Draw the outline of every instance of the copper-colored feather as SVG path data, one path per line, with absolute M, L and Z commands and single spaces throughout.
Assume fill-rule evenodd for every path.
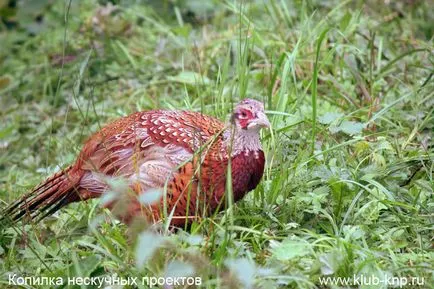
M 164 215 L 170 216 L 172 225 L 180 226 L 199 216 L 207 215 L 218 209 L 223 209 L 228 166 L 230 162 L 235 202 L 239 200 L 249 191 L 255 188 L 262 176 L 265 161 L 259 140 L 259 128 L 270 126 L 260 102 L 247 99 L 237 105 L 231 118 L 232 122 L 226 124 L 214 118 L 197 112 L 156 110 L 136 113 L 112 122 L 88 139 L 74 164 L 54 175 L 38 186 L 34 190 L 6 208 L 4 216 L 8 216 L 13 220 L 18 220 L 27 215 L 32 218 L 45 216 L 72 202 L 99 197 L 109 190 L 109 178 L 120 178 L 126 181 L 132 194 L 127 195 L 127 204 L 120 217 L 127 222 L 139 215 L 143 215 L 151 222 L 160 221 Z M 141 204 L 136 197 L 156 189 L 163 191 L 166 187 L 166 195 L 153 204 Z M 113 208 L 116 202 L 111 202 L 108 207 Z

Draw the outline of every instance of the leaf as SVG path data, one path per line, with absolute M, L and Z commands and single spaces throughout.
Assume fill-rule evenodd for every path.
M 334 252 L 327 253 L 320 256 L 319 258 L 321 265 L 321 271 L 323 275 L 330 275 L 336 272 L 339 268 L 341 262 L 343 258 L 338 254 L 342 254 L 338 251 L 332 251 Z
M 13 133 L 15 128 L 15 125 L 11 125 L 2 129 L 0 129 L 0 139 L 2 139 L 7 137 Z
M 361 238 L 365 236 L 365 231 L 358 225 L 346 225 L 344 226 L 343 227 L 343 232 L 346 238 L 347 238 L 351 240 L 356 240 Z
M 163 191 L 158 189 L 153 189 L 143 192 L 138 198 L 140 203 L 144 205 L 149 205 L 157 203 L 161 198 L 163 194 Z
M 164 241 L 164 237 L 160 235 L 151 232 L 145 231 L 140 234 L 138 238 L 138 243 L 136 249 L 136 264 L 138 268 L 141 268 L 152 256 L 159 247 L 161 247 Z
M 349 135 L 353 135 L 360 134 L 362 131 L 364 127 L 364 124 L 360 123 L 361 122 L 347 121 L 346 120 L 342 122 L 339 127 L 343 132 Z
M 280 243 L 273 240 L 270 245 L 272 250 L 272 253 L 275 258 L 280 261 L 286 261 L 291 260 L 298 257 L 304 256 L 310 253 L 310 245 L 304 241 L 300 241 L 296 240 L 287 239 Z
M 70 276 L 83 277 L 87 277 L 91 275 L 91 273 L 95 271 L 95 270 L 101 262 L 101 256 L 97 255 L 93 255 L 79 260 L 77 263 L 79 267 L 78 269 L 77 267 L 76 269 L 76 264 L 72 264 L 69 268 L 70 272 Z M 77 268 L 79 271 L 80 272 L 77 272 Z
M 331 125 L 329 128 L 329 131 L 333 134 L 335 134 L 341 131 L 340 127 L 335 125 Z
M 335 272 L 334 268 L 334 264 L 333 264 L 330 259 L 327 255 L 323 255 L 319 257 L 321 264 L 321 270 L 322 274 L 326 275 L 330 275 L 334 273 Z
M 37 14 L 39 13 L 46 8 L 50 1 L 48 0 L 25 0 L 20 3 L 19 8 L 20 12 L 23 12 L 27 14 Z
M 195 271 L 193 265 L 189 264 L 176 260 L 169 262 L 165 274 L 166 278 L 169 277 L 173 277 L 171 278 L 178 277 L 188 277 L 194 275 Z
M 368 142 L 363 140 L 358 142 L 354 145 L 355 151 L 357 155 L 362 156 L 368 154 L 370 150 L 370 147 Z
M 394 149 L 390 142 L 387 142 L 389 141 L 383 139 L 379 142 L 378 142 L 376 146 L 376 150 L 388 150 L 394 152 Z
M 372 153 L 372 157 L 373 163 L 375 163 L 377 166 L 384 167 L 386 166 L 386 159 L 380 154 L 376 153 Z
M 314 189 L 312 193 L 315 195 L 319 196 L 320 195 L 325 195 L 329 194 L 330 190 L 330 187 L 326 185 L 327 186 L 321 186 Z
M 339 125 L 333 124 L 329 127 L 329 131 L 333 134 L 337 133 L 342 131 L 343 132 L 349 135 L 353 135 L 360 134 L 365 126 L 365 125 L 359 122 L 349 121 L 343 120 Z
M 194 85 L 209 84 L 210 80 L 205 76 L 203 76 L 195 72 L 189 71 L 183 71 L 178 74 L 179 75 L 168 77 L 169 81 L 177 82 L 190 85 Z
M 31 24 L 35 25 L 35 17 L 39 15 L 44 13 L 44 12 L 50 4 L 50 0 L 22 0 L 24 1 L 19 1 L 19 6 L 17 7 L 17 11 L 16 18 L 21 25 L 26 26 L 30 25 Z
M 343 31 L 347 28 L 352 18 L 352 14 L 351 14 L 348 12 L 346 12 L 344 16 L 341 18 L 340 23 L 340 30 Z
M 330 124 L 335 121 L 343 117 L 344 115 L 343 113 L 335 112 L 328 112 L 318 118 L 319 122 L 323 124 Z
M 254 279 L 256 272 L 256 267 L 254 263 L 250 260 L 246 258 L 238 258 L 240 259 L 227 260 L 225 263 L 226 265 L 230 270 L 244 286 L 246 288 L 251 288 L 253 285 Z

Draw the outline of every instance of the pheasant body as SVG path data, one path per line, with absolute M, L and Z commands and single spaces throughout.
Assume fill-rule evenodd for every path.
M 110 189 L 108 179 L 117 178 L 125 180 L 132 194 L 128 194 L 126 206 L 120 216 L 124 221 L 129 222 L 136 216 L 143 215 L 151 222 L 159 222 L 164 215 L 171 215 L 171 225 L 181 226 L 199 216 L 207 215 L 224 208 L 227 175 L 230 164 L 234 201 L 238 201 L 249 191 L 257 186 L 263 174 L 265 160 L 259 139 L 259 128 L 270 126 L 261 103 L 254 100 L 246 99 L 236 106 L 230 122 L 226 124 L 214 118 L 196 112 L 156 110 L 136 113 L 119 119 L 104 127 L 88 139 L 74 164 L 49 178 L 30 193 L 11 205 L 6 210 L 6 214 L 16 220 L 27 214 L 31 218 L 47 216 L 70 202 L 99 197 Z M 139 203 L 140 196 L 156 189 L 165 192 L 166 196 L 151 204 Z M 108 204 L 109 209 L 115 207 L 115 201 Z

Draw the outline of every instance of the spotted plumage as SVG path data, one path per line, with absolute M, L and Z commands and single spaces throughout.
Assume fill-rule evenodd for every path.
M 131 194 L 125 194 L 122 198 L 127 198 L 126 205 L 119 218 L 129 223 L 136 216 L 143 215 L 151 222 L 158 222 L 165 216 L 170 216 L 172 225 L 180 226 L 198 217 L 208 215 L 218 210 L 224 209 L 225 191 L 229 162 L 231 166 L 232 184 L 235 202 L 240 199 L 249 191 L 255 188 L 262 177 L 265 161 L 259 138 L 259 129 L 270 126 L 262 103 L 247 98 L 239 103 L 226 124 L 214 118 L 197 112 L 157 110 L 138 112 L 117 120 L 104 127 L 87 141 L 74 164 L 48 179 L 28 194 L 8 207 L 5 215 L 17 220 L 26 215 L 32 218 L 41 217 L 52 213 L 70 202 L 99 197 L 109 191 L 111 179 L 121 179 L 127 182 Z M 140 196 L 154 190 L 163 191 L 166 195 L 151 203 L 140 203 Z M 116 200 L 105 204 L 110 208 L 115 208 Z

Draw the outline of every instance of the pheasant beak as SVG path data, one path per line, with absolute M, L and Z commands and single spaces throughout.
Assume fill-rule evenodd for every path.
M 256 117 L 256 118 L 251 121 L 248 125 L 248 127 L 249 129 L 254 128 L 270 128 L 271 125 L 267 117 L 264 112 L 257 112 Z

